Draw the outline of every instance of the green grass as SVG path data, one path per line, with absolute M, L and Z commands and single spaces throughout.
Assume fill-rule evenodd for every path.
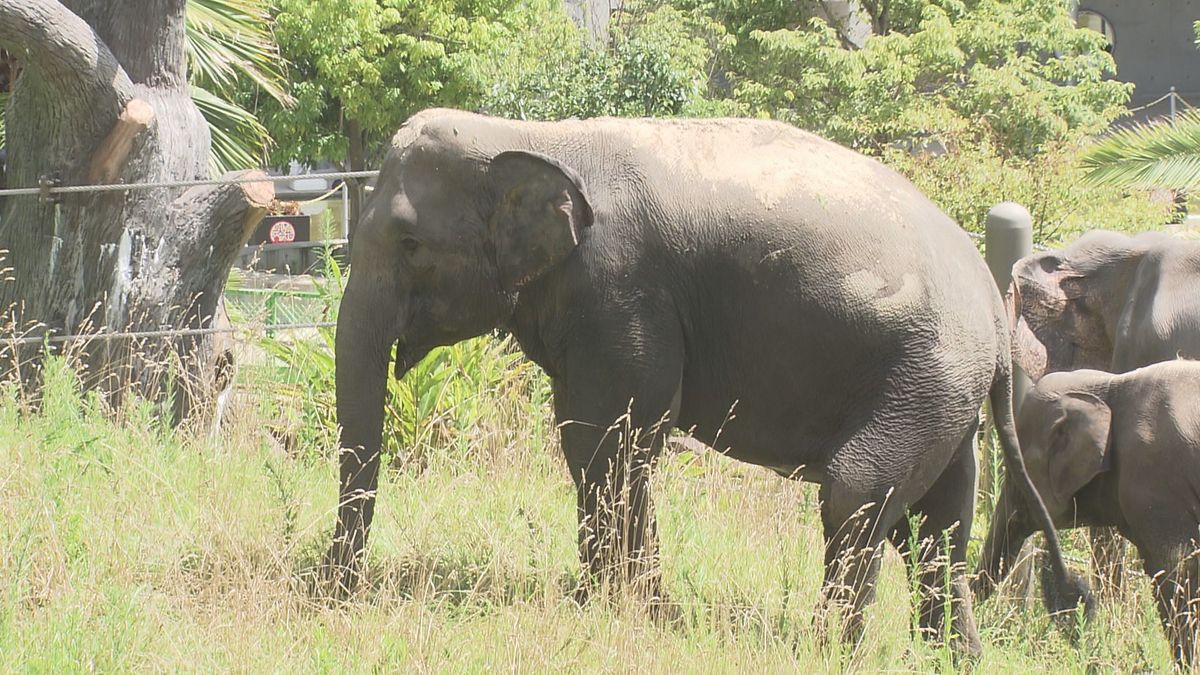
M 889 551 L 864 642 L 855 650 L 816 641 L 812 621 L 821 577 L 821 544 L 814 489 L 710 453 L 667 454 L 656 479 L 665 586 L 684 611 L 677 625 L 658 625 L 630 602 L 594 602 L 581 609 L 568 599 L 576 583 L 573 491 L 560 458 L 543 386 L 529 386 L 529 372 L 514 368 L 522 386 L 490 386 L 502 393 L 469 397 L 458 406 L 472 408 L 437 435 L 447 452 L 428 452 L 421 463 L 395 462 L 383 478 L 365 588 L 346 604 L 331 604 L 311 595 L 305 581 L 329 540 L 337 482 L 331 448 L 287 451 L 267 432 L 273 408 L 255 401 L 272 393 L 255 388 L 239 403 L 218 439 L 159 427 L 148 404 L 108 411 L 97 397 L 80 397 L 68 370 L 54 363 L 40 411 L 26 411 L 12 387 L 0 391 L 0 670 L 47 672 L 164 670 L 266 672 L 484 671 L 559 672 L 893 672 L 953 670 L 946 651 L 911 637 L 910 591 L 900 559 Z M 1128 601 L 1104 609 L 1074 648 L 1051 626 L 1041 607 L 1010 598 L 976 608 L 986 652 L 976 672 L 1059 672 L 1167 670 L 1167 650 L 1142 583 Z

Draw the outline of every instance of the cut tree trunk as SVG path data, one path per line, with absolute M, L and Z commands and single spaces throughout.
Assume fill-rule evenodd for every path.
M 14 84 L 6 115 L 9 187 L 32 187 L 49 178 L 63 185 L 181 181 L 208 178 L 209 133 L 191 98 L 186 77 L 184 16 L 186 0 L 101 1 L 90 0 L 3 0 L 0 4 L 0 44 L 24 66 Z M 16 334 L 37 335 L 199 328 L 210 326 L 234 257 L 264 214 L 275 193 L 271 182 L 60 195 L 54 203 L 35 196 L 9 197 L 0 202 L 0 249 L 4 249 L 8 280 L 0 283 L 0 306 Z M 117 395 L 132 391 L 147 396 L 177 395 L 178 412 L 190 410 L 190 386 L 211 362 L 211 334 L 183 338 L 73 342 L 67 347 L 83 368 L 84 385 Z M 7 361 L 27 373 L 45 354 L 37 344 L 16 349 L 8 345 Z M 172 378 L 161 379 L 163 362 L 170 362 Z

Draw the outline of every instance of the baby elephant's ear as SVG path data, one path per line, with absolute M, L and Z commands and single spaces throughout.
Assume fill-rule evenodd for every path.
M 1062 506 L 1068 505 L 1077 492 L 1101 472 L 1109 469 L 1111 465 L 1109 446 L 1112 412 L 1110 407 L 1099 398 L 1091 394 L 1080 392 L 1071 392 L 1063 395 L 1059 401 L 1062 412 L 1051 430 L 1048 459 L 1050 486 L 1055 501 Z
M 578 243 L 581 231 L 592 224 L 593 214 L 580 178 L 573 170 L 554 159 L 538 153 L 522 151 L 505 151 L 491 159 L 488 171 L 495 197 L 495 204 L 489 220 L 489 227 L 495 248 L 501 284 L 507 290 L 517 290 L 544 273 L 567 257 Z

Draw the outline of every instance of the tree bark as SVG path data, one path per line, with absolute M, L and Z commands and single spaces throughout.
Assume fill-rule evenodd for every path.
M 207 126 L 191 99 L 186 76 L 184 12 L 187 0 L 3 0 L 0 4 L 0 46 L 16 54 L 23 67 L 14 84 L 6 119 L 9 187 L 31 187 L 50 177 L 65 185 L 182 181 L 206 178 L 210 143 Z M 55 202 L 28 196 L 6 198 L 0 213 L 0 249 L 5 249 L 11 280 L 0 284 L 0 306 L 17 332 L 36 335 L 199 328 L 210 324 L 233 260 L 274 196 L 270 182 L 188 189 L 178 188 L 59 195 Z M 118 394 L 132 391 L 147 396 L 175 395 L 185 413 L 191 396 L 180 390 L 211 358 L 211 335 L 169 340 L 97 340 L 69 348 L 84 368 L 84 384 Z M 10 351 L 8 362 L 36 363 L 42 355 L 39 346 Z M 166 360 L 181 366 L 165 381 L 159 367 Z

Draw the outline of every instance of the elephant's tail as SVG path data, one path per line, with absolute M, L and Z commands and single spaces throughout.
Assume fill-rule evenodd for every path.
M 1054 584 L 1043 583 L 1043 595 L 1048 612 L 1054 617 L 1073 610 L 1082 603 L 1086 617 L 1090 618 L 1094 612 L 1095 604 L 1086 582 L 1067 568 L 1061 549 L 1058 534 L 1046 507 L 1027 471 L 1019 444 L 1013 407 L 1011 367 L 999 371 L 989 394 L 992 413 L 1004 456 L 1005 465 L 1016 491 L 1021 495 L 1036 526 L 1044 532 Z

